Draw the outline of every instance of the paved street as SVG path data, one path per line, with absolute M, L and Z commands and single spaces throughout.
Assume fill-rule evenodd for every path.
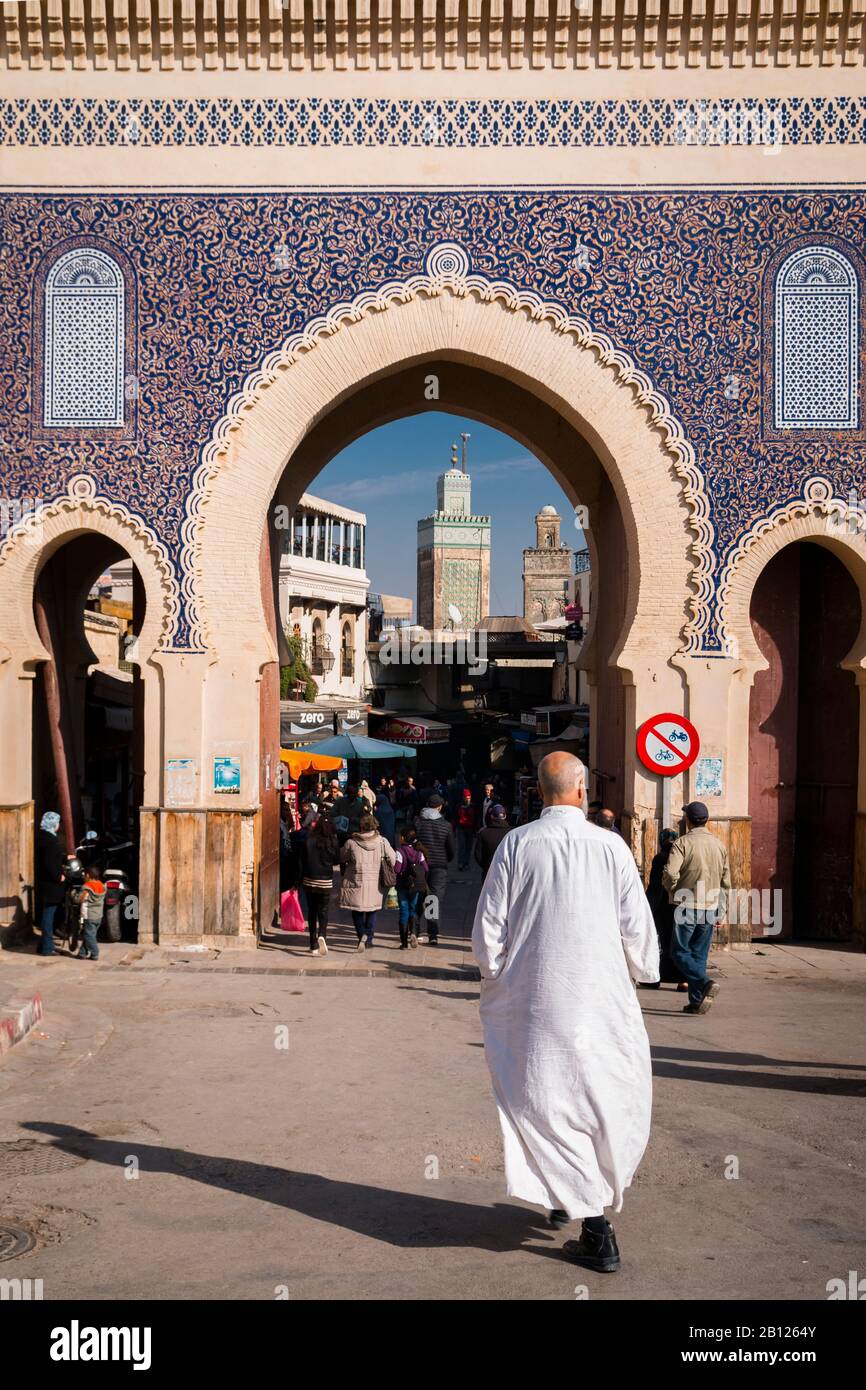
M 4 1275 L 44 1279 L 44 1297 L 273 1299 L 281 1289 L 292 1299 L 573 1299 L 578 1288 L 600 1299 L 825 1299 L 827 1280 L 866 1270 L 862 1183 L 866 957 L 854 952 L 774 945 L 714 958 L 723 990 L 706 1018 L 682 1017 L 682 997 L 669 988 L 640 991 L 656 1062 L 655 1122 L 648 1155 L 616 1225 L 625 1263 L 616 1278 L 589 1274 L 563 1261 L 559 1249 L 569 1234 L 547 1230 L 541 1213 L 505 1199 L 499 1134 L 485 1067 L 467 936 L 478 879 L 476 870 L 450 890 L 442 948 L 397 952 L 395 913 L 383 914 L 381 943 L 370 956 L 353 953 L 350 929 L 334 929 L 332 954 L 312 964 L 303 944 L 213 955 L 110 946 L 97 964 L 4 952 L 0 958 L 4 990 L 37 988 L 45 1003 L 45 1021 L 0 1067 L 0 1222 L 22 1225 L 38 1238 L 32 1252 L 2 1266 Z

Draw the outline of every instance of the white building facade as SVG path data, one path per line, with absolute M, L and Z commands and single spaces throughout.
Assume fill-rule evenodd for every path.
M 279 594 L 281 623 L 288 637 L 300 637 L 302 652 L 319 690 L 319 701 L 356 702 L 364 699 L 367 628 L 367 596 L 369 582 L 365 569 L 365 515 L 309 494 L 303 494 L 290 518 L 280 562 Z

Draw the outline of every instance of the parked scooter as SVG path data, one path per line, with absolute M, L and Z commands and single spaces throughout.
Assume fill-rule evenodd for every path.
M 130 891 L 130 875 L 128 867 L 129 853 L 134 847 L 134 842 L 127 841 L 108 847 L 107 852 L 107 861 L 102 876 L 106 891 L 105 907 L 103 920 L 106 936 L 109 941 L 120 941 L 122 937 L 122 928 L 125 900 Z
M 55 925 L 55 935 L 65 939 L 70 954 L 76 954 L 82 933 L 80 917 L 80 905 L 75 896 L 83 885 L 89 873 L 79 855 L 80 845 L 72 857 L 68 859 L 65 870 L 65 888 L 64 911 L 62 920 Z
M 116 844 L 109 844 L 91 829 L 76 848 L 65 869 L 66 885 L 63 920 L 55 930 L 57 935 L 65 939 L 69 952 L 75 954 L 81 939 L 80 902 L 77 896 L 88 878 L 100 879 L 105 885 L 106 892 L 103 925 L 105 937 L 110 941 L 121 941 L 125 899 L 130 892 L 129 852 L 134 848 L 134 842 L 128 841 Z

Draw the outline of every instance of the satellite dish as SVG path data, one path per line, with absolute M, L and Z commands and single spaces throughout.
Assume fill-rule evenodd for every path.
M 463 622 L 462 616 L 459 609 L 453 604 L 448 604 L 448 615 L 454 627 L 462 626 Z

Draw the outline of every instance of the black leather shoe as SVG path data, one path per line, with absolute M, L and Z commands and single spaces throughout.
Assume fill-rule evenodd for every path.
M 554 1209 L 549 1212 L 548 1218 L 550 1226 L 556 1229 L 561 1229 L 571 1223 L 570 1219 L 566 1211 L 562 1209 Z
M 565 1242 L 562 1248 L 568 1259 L 596 1272 L 617 1272 L 620 1267 L 620 1257 L 614 1231 L 610 1223 L 606 1221 L 606 1229 L 604 1233 L 591 1231 L 583 1224 L 580 1239 Z

